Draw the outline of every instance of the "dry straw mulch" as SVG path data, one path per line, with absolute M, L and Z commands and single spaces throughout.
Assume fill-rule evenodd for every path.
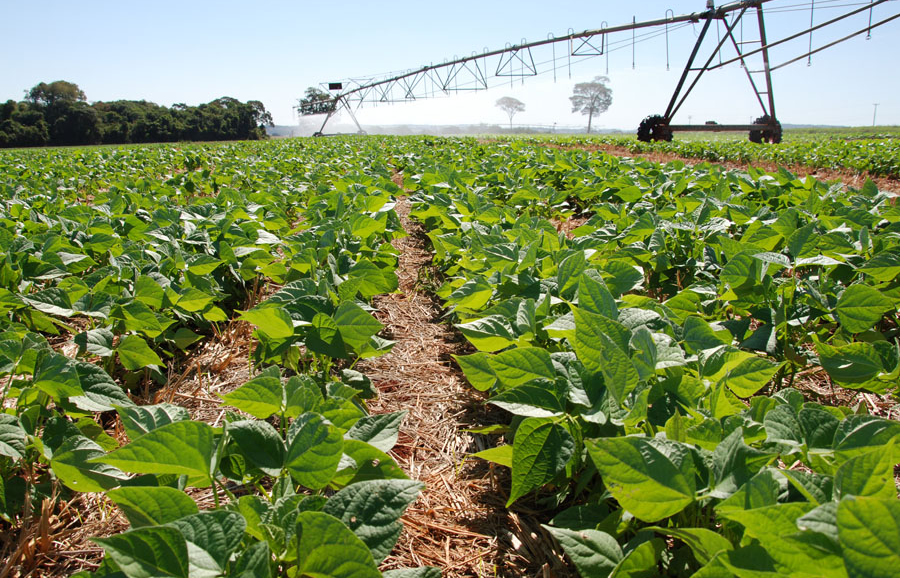
M 465 381 L 451 356 L 470 352 L 462 337 L 447 323 L 442 321 L 443 310 L 420 280 L 434 278 L 424 230 L 408 218 L 409 202 L 401 200 L 396 209 L 409 236 L 393 242 L 400 252 L 399 292 L 376 298 L 377 316 L 397 343 L 388 355 L 360 363 L 359 369 L 369 376 L 379 391 L 379 397 L 369 407 L 374 414 L 405 409 L 409 411 L 392 454 L 409 476 L 426 484 L 425 490 L 404 516 L 404 533 L 382 569 L 428 565 L 440 567 L 445 578 L 501 576 L 569 577 L 577 575 L 565 565 L 548 535 L 538 525 L 543 522 L 524 507 L 505 508 L 509 485 L 508 472 L 467 456 L 494 444 L 483 436 L 467 433 L 466 429 L 499 421 L 503 418 L 483 404 L 481 397 Z

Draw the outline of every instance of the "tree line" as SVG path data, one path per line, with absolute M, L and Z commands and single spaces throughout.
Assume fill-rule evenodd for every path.
M 265 127 L 273 124 L 272 116 L 260 101 L 251 100 L 244 103 L 230 97 L 224 97 L 196 106 L 177 104 L 167 107 L 144 101 L 124 100 L 88 103 L 85 93 L 75 84 L 67 81 L 57 81 L 49 83 L 42 82 L 27 91 L 25 99 L 19 103 L 11 99 L 0 105 L 0 147 L 17 147 L 195 141 L 240 140 L 254 140 L 266 137 Z

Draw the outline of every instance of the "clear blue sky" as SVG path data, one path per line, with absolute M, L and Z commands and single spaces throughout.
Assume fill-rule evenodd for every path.
M 198 104 L 222 96 L 262 100 L 280 125 L 297 123 L 292 107 L 306 87 L 330 80 L 407 69 L 488 48 L 580 30 L 663 17 L 669 7 L 677 14 L 703 11 L 706 0 L 684 0 L 632 2 L 571 0 L 566 2 L 521 0 L 436 2 L 410 1 L 266 1 L 248 2 L 195 0 L 134 2 L 85 0 L 80 2 L 50 0 L 42 2 L 3 2 L 4 24 L 0 42 L 0 100 L 24 98 L 24 91 L 41 81 L 65 80 L 76 82 L 90 100 L 143 99 L 167 105 L 179 102 Z M 870 41 L 863 35 L 812 57 L 811 67 L 804 61 L 774 73 L 777 114 L 782 123 L 871 125 L 875 102 L 878 124 L 900 124 L 900 81 L 895 60 L 900 52 L 900 18 L 874 30 Z M 607 72 L 604 58 L 574 60 L 573 69 L 559 68 L 555 84 L 551 74 L 477 94 L 426 102 L 361 109 L 359 117 L 362 123 L 506 123 L 506 115 L 493 105 L 500 96 L 514 96 L 527 104 L 515 123 L 583 125 L 585 118 L 571 113 L 568 100 L 573 84 Z M 671 70 L 667 72 L 664 37 L 636 45 L 633 70 L 630 46 L 610 54 L 609 75 L 615 98 L 611 109 L 595 121 L 595 126 L 632 129 L 643 116 L 664 110 L 699 26 L 682 29 L 669 37 Z M 675 121 L 745 122 L 760 113 L 742 71 L 736 65 L 703 78 Z M 803 0 L 775 0 L 766 5 L 769 36 L 777 38 L 809 24 L 809 10 L 774 12 L 778 8 L 807 5 Z M 815 21 L 821 22 L 860 4 L 858 0 L 816 0 Z M 814 36 L 814 46 L 866 26 L 867 14 Z M 802 53 L 809 46 L 806 36 L 773 56 L 773 64 Z M 875 21 L 899 12 L 900 2 L 892 1 L 875 9 Z M 628 32 L 612 39 L 627 40 Z

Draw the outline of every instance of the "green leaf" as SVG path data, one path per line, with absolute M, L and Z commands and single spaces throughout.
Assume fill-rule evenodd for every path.
M 284 460 L 285 468 L 297 482 L 308 488 L 317 490 L 325 487 L 334 476 L 341 460 L 343 443 L 341 432 L 318 414 L 307 413 L 301 415 L 293 421 L 288 431 L 288 449 Z
M 558 293 L 561 298 L 571 298 L 574 294 L 574 290 L 586 266 L 586 259 L 583 251 L 577 251 L 564 259 L 559 265 L 557 275 Z
M 539 378 L 553 379 L 556 374 L 549 352 L 545 349 L 534 347 L 521 347 L 501 352 L 489 358 L 490 367 L 493 373 L 499 379 L 501 388 L 509 388 L 518 386 Z
M 79 347 L 79 354 L 89 353 L 103 357 L 110 357 L 114 352 L 113 346 L 114 334 L 110 330 L 103 328 L 99 328 L 76 334 L 73 340 Z
M 164 364 L 157 354 L 148 346 L 144 339 L 136 335 L 128 335 L 121 339 L 116 349 L 123 367 L 129 370 L 135 370 L 142 369 L 149 366 L 163 366 Z
M 839 536 L 842 547 L 845 564 L 849 578 L 887 578 L 895 576 L 900 565 L 900 503 L 896 498 L 888 499 L 869 497 L 843 498 L 837 508 L 837 520 Z
M 833 346 L 820 341 L 813 335 L 816 351 L 822 366 L 833 380 L 844 385 L 864 384 L 879 374 L 883 368 L 882 360 L 874 346 L 870 343 L 864 342 L 854 342 L 839 346 Z
M 641 543 L 626 553 L 625 558 L 619 562 L 614 571 L 610 574 L 610 578 L 655 578 L 658 574 L 658 562 L 660 553 L 665 549 L 665 544 L 659 539 L 655 538 Z
M 337 473 L 332 481 L 332 486 L 341 487 L 367 480 L 380 479 L 410 479 L 390 456 L 367 443 L 351 439 L 345 439 L 343 447 L 344 453 Z
M 195 288 L 188 288 L 180 293 L 176 302 L 177 307 L 189 312 L 198 312 L 204 309 L 208 305 L 214 301 L 215 297 L 205 292 Z
M 155 429 L 136 439 L 129 444 L 91 461 L 110 464 L 124 471 L 134 473 L 165 474 L 183 474 L 198 478 L 197 483 L 191 484 L 206 487 L 212 484 L 211 471 L 213 454 L 216 446 L 212 427 L 203 422 L 191 421 L 179 421 Z
M 548 417 L 561 415 L 566 412 L 565 401 L 567 390 L 565 381 L 561 379 L 555 380 L 538 379 L 513 388 L 506 389 L 491 398 L 488 403 L 498 406 L 515 415 L 534 417 Z
M 499 315 L 491 315 L 469 322 L 455 325 L 460 331 L 479 351 L 492 352 L 509 347 L 515 343 L 512 328 L 505 318 Z
M 123 510 L 132 528 L 162 525 L 186 516 L 198 513 L 199 509 L 193 499 L 182 491 L 168 486 L 130 486 L 115 489 L 107 492 L 107 496 Z
M 698 562 L 702 564 L 707 564 L 720 552 L 733 549 L 732 543 L 719 533 L 705 528 L 673 527 L 668 528 L 656 526 L 652 526 L 646 529 L 655 531 L 665 535 L 671 536 L 680 540 L 689 546 Z
M 489 301 L 494 291 L 493 287 L 483 276 L 477 276 L 468 280 L 449 295 L 446 300 L 447 307 L 454 307 L 458 309 L 473 311 L 477 311 L 483 308 Z
M 16 417 L 5 413 L 0 413 L 0 456 L 6 456 L 15 460 L 23 460 L 26 452 L 26 433 L 19 421 Z
M 579 308 L 614 319 L 618 319 L 618 310 L 615 300 L 604 283 L 586 272 L 582 274 L 578 284 L 578 304 Z
M 602 438 L 586 441 L 588 452 L 601 475 L 604 483 L 609 491 L 623 507 L 637 518 L 647 522 L 653 522 L 678 513 L 694 501 L 695 486 L 693 461 L 683 445 L 670 442 L 664 447 L 670 451 L 664 453 L 656 446 L 660 444 L 639 436 L 618 438 Z
M 893 448 L 893 441 L 884 448 L 856 456 L 843 463 L 836 472 L 834 480 L 834 488 L 837 498 L 842 498 L 846 496 L 857 496 L 891 498 L 897 498 L 897 490 L 894 478 L 894 470 L 895 460 Z
M 600 315 L 575 308 L 574 312 L 576 323 L 576 333 L 574 347 L 578 358 L 591 373 L 602 373 L 607 388 L 620 405 L 627 394 L 636 388 L 640 381 L 639 373 L 628 356 L 627 337 L 623 345 L 622 338 L 628 335 L 628 331 L 617 324 Z M 614 335 L 607 333 L 613 327 Z
M 330 497 L 322 511 L 340 520 L 368 546 L 376 563 L 380 563 L 391 551 L 399 538 L 402 528 L 400 517 L 408 506 L 416 500 L 424 484 L 409 480 L 371 480 L 351 484 Z
M 59 401 L 63 399 L 85 394 L 80 384 L 80 380 L 75 362 L 63 355 L 52 352 L 42 352 L 38 356 L 34 371 L 32 386 L 46 393 L 55 400 Z
M 840 321 L 842 327 L 851 333 L 858 333 L 866 331 L 880 321 L 884 313 L 893 309 L 893 302 L 876 289 L 867 285 L 853 284 L 846 289 L 838 300 L 835 310 Z
M 306 341 L 306 347 L 316 353 L 335 358 L 346 358 L 348 354 L 345 344 L 335 320 L 323 313 L 318 313 L 312 318 L 309 334 Z
M 144 275 L 139 275 L 135 281 L 134 296 L 135 300 L 143 303 L 151 307 L 158 309 L 162 308 L 165 293 L 162 287 L 151 277 Z
M 100 445 L 83 436 L 76 436 L 65 439 L 60 447 L 54 451 L 51 466 L 55 475 L 70 489 L 80 492 L 101 492 L 117 486 L 127 480 L 129 476 L 117 468 L 106 464 L 90 463 L 89 460 L 105 454 Z
M 469 383 L 478 391 L 487 391 L 496 384 L 497 380 L 490 363 L 490 357 L 485 353 L 480 352 L 470 355 L 454 355 L 453 357 L 459 365 Z
M 290 338 L 294 335 L 294 329 L 293 322 L 287 310 L 283 307 L 269 303 L 264 302 L 250 310 L 241 313 L 240 319 L 247 321 L 257 326 L 261 334 L 272 340 L 278 340 Z
M 244 536 L 246 522 L 240 513 L 220 510 L 214 510 L 194 514 L 172 521 L 167 525 L 177 528 L 187 540 L 191 566 L 198 565 L 204 570 L 209 570 L 215 575 L 221 575 L 231 555 L 240 544 Z M 199 547 L 207 556 L 198 556 L 191 546 Z M 207 558 L 215 564 L 209 564 Z
M 712 328 L 706 321 L 695 315 L 687 317 L 683 326 L 683 339 L 690 351 L 698 352 L 719 347 L 730 343 L 730 339 L 726 337 L 727 332 L 716 332 Z
M 889 282 L 894 280 L 900 273 L 900 253 L 894 252 L 886 251 L 876 255 L 857 269 L 863 272 L 880 282 Z
M 177 529 L 163 526 L 155 526 L 136 529 L 107 538 L 92 538 L 122 570 L 128 578 L 157 578 L 168 577 L 189 578 L 189 565 L 187 544 L 185 538 Z
M 502 445 L 483 450 L 473 454 L 472 457 L 475 457 L 513 469 L 513 445 Z
M 624 558 L 621 548 L 613 536 L 599 530 L 587 529 L 578 531 L 542 525 L 560 544 L 566 554 L 572 561 L 582 578 L 609 576 L 618 563 Z
M 227 424 L 226 432 L 236 443 L 245 459 L 251 464 L 267 474 L 276 477 L 280 474 L 284 464 L 285 452 L 284 444 L 279 433 L 270 423 L 259 420 L 239 420 Z
M 382 324 L 369 313 L 364 310 L 353 302 L 344 302 L 338 308 L 334 315 L 334 320 L 339 330 L 343 342 L 357 352 L 361 352 L 370 339 L 383 328 Z
M 42 291 L 20 296 L 23 301 L 43 313 L 60 317 L 71 317 L 74 312 L 67 292 L 60 288 L 53 287 Z
M 272 553 L 267 542 L 261 541 L 255 543 L 251 546 L 242 552 L 234 563 L 232 575 L 244 578 L 273 578 L 274 575 L 272 567 Z
M 316 578 L 380 578 L 381 574 L 378 570 L 370 550 L 342 521 L 328 514 L 319 512 L 301 512 L 297 517 L 297 534 L 298 538 L 297 565 L 298 575 L 304 575 Z
M 115 406 L 129 439 L 133 441 L 147 433 L 168 424 L 191 419 L 187 409 L 171 404 L 163 403 L 149 406 L 121 405 Z
M 282 411 L 284 403 L 284 390 L 280 376 L 275 376 L 263 374 L 255 377 L 233 391 L 220 396 L 227 404 L 260 419 L 267 419 L 273 415 Z
M 122 388 L 103 369 L 92 363 L 76 361 L 75 366 L 84 395 L 70 397 L 69 401 L 83 411 L 98 412 L 110 411 L 119 406 L 126 407 L 134 404 Z
M 363 416 L 346 432 L 345 437 L 365 442 L 385 452 L 390 451 L 397 441 L 401 424 L 408 412 L 405 410 L 386 414 Z
M 548 418 L 525 418 L 516 431 L 513 447 L 513 464 L 511 489 L 507 507 L 520 497 L 548 483 L 560 472 L 564 470 L 574 452 L 575 442 L 569 432 L 556 420 Z

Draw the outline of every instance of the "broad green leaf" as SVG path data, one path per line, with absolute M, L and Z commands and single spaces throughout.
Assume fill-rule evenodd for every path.
M 233 439 L 240 449 L 243 456 L 249 463 L 271 476 L 278 476 L 284 466 L 285 448 L 281 437 L 277 430 L 268 422 L 259 420 L 239 420 L 227 424 L 226 433 Z
M 893 302 L 876 289 L 867 285 L 853 284 L 846 289 L 838 300 L 835 310 L 840 321 L 842 327 L 851 333 L 860 333 L 869 329 L 880 320 L 885 313 L 893 308 Z
M 715 332 L 710 325 L 700 317 L 695 315 L 687 317 L 683 326 L 683 339 L 688 347 L 691 351 L 698 352 L 719 347 L 730 343 L 730 339 L 726 336 L 727 332 Z
M 163 403 L 149 406 L 125 405 L 119 405 L 115 406 L 129 439 L 133 441 L 151 431 L 168 424 L 191 419 L 187 409 L 171 404 Z
M 343 454 L 337 473 L 332 481 L 332 487 L 342 487 L 367 480 L 386 479 L 410 479 L 390 456 L 367 443 L 351 439 L 345 439 L 343 443 Z
M 581 277 L 578 283 L 578 304 L 579 308 L 614 319 L 618 319 L 618 310 L 615 300 L 612 295 L 601 280 L 595 279 L 594 276 L 584 273 Z
M 871 497 L 849 497 L 841 500 L 837 510 L 837 518 L 838 530 L 847 572 L 850 578 L 887 578 L 895 576 L 900 565 L 900 502 L 896 498 L 886 499 Z
M 194 485 L 207 488 L 212 482 L 211 475 L 212 460 L 215 444 L 213 428 L 204 422 L 190 421 L 178 421 L 153 430 L 138 438 L 129 444 L 91 461 L 110 464 L 124 471 L 134 473 L 165 474 L 184 474 L 198 479 Z
M 278 340 L 290 338 L 294 335 L 294 329 L 293 322 L 287 310 L 282 306 L 264 303 L 242 313 L 239 318 L 257 326 L 261 334 L 272 340 Z
M 69 401 L 81 410 L 93 412 L 101 412 L 113 410 L 116 406 L 126 407 L 134 404 L 119 384 L 114 381 L 103 369 L 92 363 L 76 361 L 75 364 L 81 386 L 83 391 L 83 395 L 70 397 Z
M 493 287 L 483 276 L 477 276 L 468 280 L 462 285 L 451 293 L 446 300 L 446 306 L 471 311 L 477 311 L 482 309 L 489 301 L 494 291 Z
M 189 312 L 197 312 L 203 310 L 208 305 L 214 301 L 215 297 L 205 292 L 195 288 L 186 288 L 179 296 L 175 304 L 180 308 Z
M 472 454 L 472 457 L 475 457 L 513 469 L 513 445 L 501 445 Z
M 507 506 L 511 505 L 517 499 L 551 481 L 559 472 L 563 471 L 573 454 L 575 447 L 574 440 L 568 431 L 557 420 L 546 418 L 525 418 L 517 428 L 513 446 L 513 457 L 512 484 Z
M 574 290 L 586 266 L 586 261 L 584 251 L 578 251 L 563 259 L 558 268 L 557 278 L 558 286 L 558 293 L 561 298 L 571 298 L 574 294 Z
M 900 253 L 896 252 L 886 251 L 876 255 L 857 269 L 872 277 L 877 281 L 882 282 L 889 282 L 894 280 L 900 273 Z
M 121 339 L 116 349 L 122 366 L 129 370 L 135 370 L 142 369 L 149 366 L 163 366 L 164 364 L 157 354 L 148 346 L 144 339 L 136 335 L 127 335 Z
M 298 538 L 297 569 L 299 576 L 310 576 L 316 578 L 380 578 L 381 574 L 378 570 L 369 547 L 340 520 L 328 514 L 319 512 L 301 512 L 297 517 L 297 533 Z
M 516 340 L 513 336 L 513 331 L 508 321 L 499 315 L 491 315 L 486 317 L 469 322 L 455 325 L 460 331 L 479 351 L 492 352 L 514 345 Z
M 132 528 L 162 525 L 186 516 L 198 513 L 199 509 L 193 499 L 182 491 L 168 486 L 133 486 L 118 488 L 107 492 L 107 496 L 123 510 Z
M 469 355 L 454 355 L 453 357 L 459 365 L 469 383 L 478 391 L 487 391 L 496 384 L 497 378 L 492 369 L 489 356 L 482 352 Z
M 370 314 L 352 302 L 344 302 L 338 308 L 334 316 L 334 320 L 339 330 L 343 342 L 357 352 L 361 351 L 368 342 L 370 338 L 383 328 L 382 324 Z
M 566 554 L 571 560 L 582 577 L 609 576 L 618 563 L 624 558 L 621 548 L 613 536 L 599 530 L 587 529 L 578 531 L 544 525 L 542 526 L 559 542 Z
M 706 528 L 674 527 L 667 528 L 657 526 L 653 526 L 648 529 L 676 538 L 688 545 L 699 563 L 706 565 L 720 552 L 733 549 L 732 543 L 719 533 Z
M 104 455 L 104 451 L 97 443 L 83 436 L 76 436 L 65 439 L 61 446 L 54 451 L 51 466 L 55 475 L 69 488 L 82 493 L 91 492 L 99 493 L 122 484 L 129 476 L 117 468 L 107 464 L 88 462 L 93 458 Z M 2 439 L 2 429 L 0 429 L 0 439 Z
M 603 374 L 605 384 L 617 402 L 621 404 L 627 394 L 636 388 L 640 381 L 640 376 L 628 355 L 627 340 L 623 350 L 620 335 L 610 336 L 605 330 L 609 324 L 614 323 L 599 315 L 575 309 L 576 331 L 574 347 L 578 358 L 590 372 Z
M 65 290 L 54 287 L 37 292 L 20 296 L 22 300 L 39 311 L 46 314 L 61 317 L 71 317 L 74 313 L 68 294 Z
M 814 336 L 815 348 L 822 366 L 835 381 L 845 385 L 866 383 L 877 375 L 883 368 L 882 360 L 874 346 L 870 343 L 862 342 L 855 342 L 839 346 L 834 346 L 818 341 Z
M 173 521 L 167 525 L 177 528 L 187 540 L 191 566 L 198 565 L 204 570 L 210 570 L 217 576 L 222 573 L 231 555 L 240 544 L 243 538 L 246 525 L 244 518 L 239 513 L 220 510 L 214 510 L 196 513 Z M 208 556 L 202 557 L 197 555 L 192 546 L 199 548 Z M 207 557 L 215 564 L 198 564 L 198 562 L 207 562 Z
M 227 404 L 260 419 L 267 419 L 273 415 L 282 411 L 285 402 L 283 387 L 280 376 L 259 375 L 233 391 L 220 396 Z
M 235 562 L 233 568 L 233 575 L 243 578 L 274 578 L 274 573 L 272 567 L 272 553 L 267 542 L 262 541 L 255 543 L 241 553 Z
M 343 443 L 341 432 L 319 415 L 308 413 L 301 415 L 293 421 L 288 431 L 288 447 L 284 462 L 285 469 L 299 483 L 308 488 L 316 490 L 323 488 L 330 482 L 337 470 L 341 460 Z
M 639 544 L 635 547 L 627 551 L 625 556 L 610 575 L 610 578 L 655 578 L 658 574 L 658 563 L 660 554 L 665 548 L 665 543 L 657 537 Z
M 57 401 L 71 397 L 83 395 L 84 391 L 81 387 L 77 367 L 75 362 L 63 355 L 52 352 L 41 352 L 38 356 L 34 371 L 32 386 L 44 392 Z
M 316 353 L 330 357 L 337 358 L 345 358 L 349 355 L 347 349 L 337 324 L 334 319 L 323 313 L 317 313 L 311 321 L 311 327 L 305 344 L 307 348 Z
M 104 357 L 110 357 L 114 352 L 113 344 L 114 338 L 114 334 L 110 330 L 103 328 L 99 328 L 80 333 L 75 336 L 73 340 L 79 347 L 79 354 L 87 353 Z
M 489 358 L 490 367 L 493 373 L 499 379 L 501 388 L 509 388 L 518 386 L 539 378 L 553 379 L 556 373 L 549 354 L 546 349 L 534 347 L 520 347 L 501 352 Z
M 836 493 L 836 498 L 842 498 L 846 496 L 857 496 L 891 498 L 897 498 L 897 490 L 894 478 L 894 472 L 895 458 L 893 450 L 893 441 L 884 448 L 856 456 L 843 463 L 837 470 L 834 480 L 834 489 Z
M 397 441 L 401 424 L 408 412 L 404 410 L 387 414 L 371 415 L 360 418 L 346 433 L 344 437 L 366 442 L 380 450 L 386 452 L 391 450 Z
M 26 451 L 26 432 L 22 427 L 19 420 L 15 416 L 3 413 L 0 413 L 0 456 L 5 456 L 17 460 L 24 459 Z
M 642 521 L 653 522 L 678 513 L 694 501 L 695 484 L 692 458 L 686 453 L 678 457 L 681 463 L 675 464 L 670 457 L 661 451 L 649 439 L 638 437 L 602 438 L 586 441 L 588 452 L 601 475 L 604 483 L 609 491 L 624 508 Z
M 566 409 L 565 404 L 567 390 L 566 383 L 562 380 L 555 380 L 537 379 L 522 385 L 504 390 L 490 399 L 488 403 L 498 406 L 515 415 L 534 417 L 548 417 L 564 414 Z
M 189 562 L 187 544 L 185 538 L 177 529 L 163 526 L 155 526 L 136 529 L 106 538 L 92 538 L 92 540 L 101 546 L 128 578 L 161 578 L 166 577 L 189 578 Z
M 162 308 L 165 293 L 162 287 L 151 277 L 144 275 L 139 275 L 135 281 L 134 292 L 134 296 L 135 300 L 143 303 L 151 307 L 158 309 Z
M 368 546 L 376 563 L 380 563 L 391 551 L 399 538 L 402 528 L 400 517 L 408 506 L 416 500 L 424 484 L 409 480 L 371 480 L 351 484 L 330 497 L 322 511 L 340 520 Z

